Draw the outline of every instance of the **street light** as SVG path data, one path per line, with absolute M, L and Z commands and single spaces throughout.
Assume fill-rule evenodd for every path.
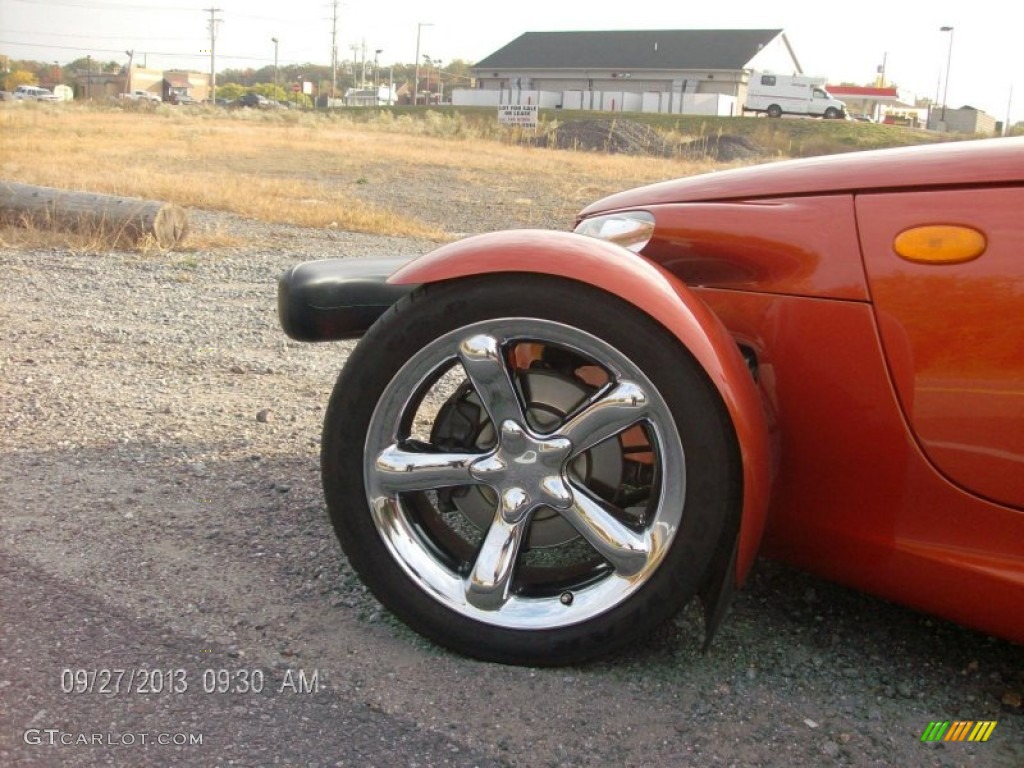
M 278 91 L 278 78 L 279 74 L 278 61 L 278 52 L 279 40 L 276 36 L 271 38 L 274 45 L 275 52 L 274 59 L 274 99 L 278 99 L 277 89 Z
M 374 55 L 373 72 L 374 105 L 375 106 L 379 106 L 378 68 L 378 64 L 379 54 L 383 52 L 383 49 L 375 49 Z
M 950 26 L 941 26 L 940 31 L 949 33 L 949 41 L 946 72 L 945 85 L 943 93 L 943 101 L 941 117 L 943 123 L 945 123 L 947 98 L 953 40 L 954 27 Z
M 425 23 L 419 22 L 417 26 L 416 53 L 415 58 L 415 74 L 413 88 L 413 106 L 418 106 L 418 81 L 419 77 L 420 45 L 421 31 L 423 26 L 432 26 L 432 23 Z

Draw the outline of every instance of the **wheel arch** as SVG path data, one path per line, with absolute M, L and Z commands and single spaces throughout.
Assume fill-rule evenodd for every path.
M 742 515 L 736 549 L 735 584 L 742 586 L 756 556 L 764 526 L 770 494 L 771 459 L 766 418 L 758 388 L 736 342 L 716 315 L 680 280 L 643 257 L 610 243 L 572 233 L 538 230 L 514 230 L 470 237 L 441 247 L 401 267 L 388 280 L 389 285 L 424 284 L 486 274 L 525 272 L 558 277 L 583 283 L 619 297 L 659 323 L 694 356 L 716 388 L 730 416 L 741 457 L 743 485 Z

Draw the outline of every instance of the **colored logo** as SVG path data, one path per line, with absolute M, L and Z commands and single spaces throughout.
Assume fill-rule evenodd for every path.
M 921 742 L 956 741 L 960 742 L 964 741 L 979 742 L 987 741 L 997 725 L 997 721 L 931 721 L 921 737 Z

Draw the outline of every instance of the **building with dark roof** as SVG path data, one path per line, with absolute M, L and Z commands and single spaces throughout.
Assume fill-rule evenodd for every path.
M 479 91 L 503 92 L 500 103 L 528 103 L 512 94 L 526 93 L 542 106 L 609 109 L 607 93 L 623 108 L 673 112 L 681 111 L 686 96 L 709 95 L 723 97 L 733 110 L 742 100 L 751 69 L 799 75 L 803 71 L 782 29 L 760 30 L 666 30 L 527 32 L 478 62 L 473 69 Z M 561 101 L 550 94 L 563 94 Z

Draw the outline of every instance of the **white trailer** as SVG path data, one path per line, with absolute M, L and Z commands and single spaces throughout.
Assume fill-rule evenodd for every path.
M 830 119 L 846 119 L 846 104 L 832 97 L 825 88 L 825 78 L 797 75 L 783 75 L 754 71 L 750 75 L 743 111 L 766 114 L 770 117 L 780 117 L 785 114 L 818 117 Z

